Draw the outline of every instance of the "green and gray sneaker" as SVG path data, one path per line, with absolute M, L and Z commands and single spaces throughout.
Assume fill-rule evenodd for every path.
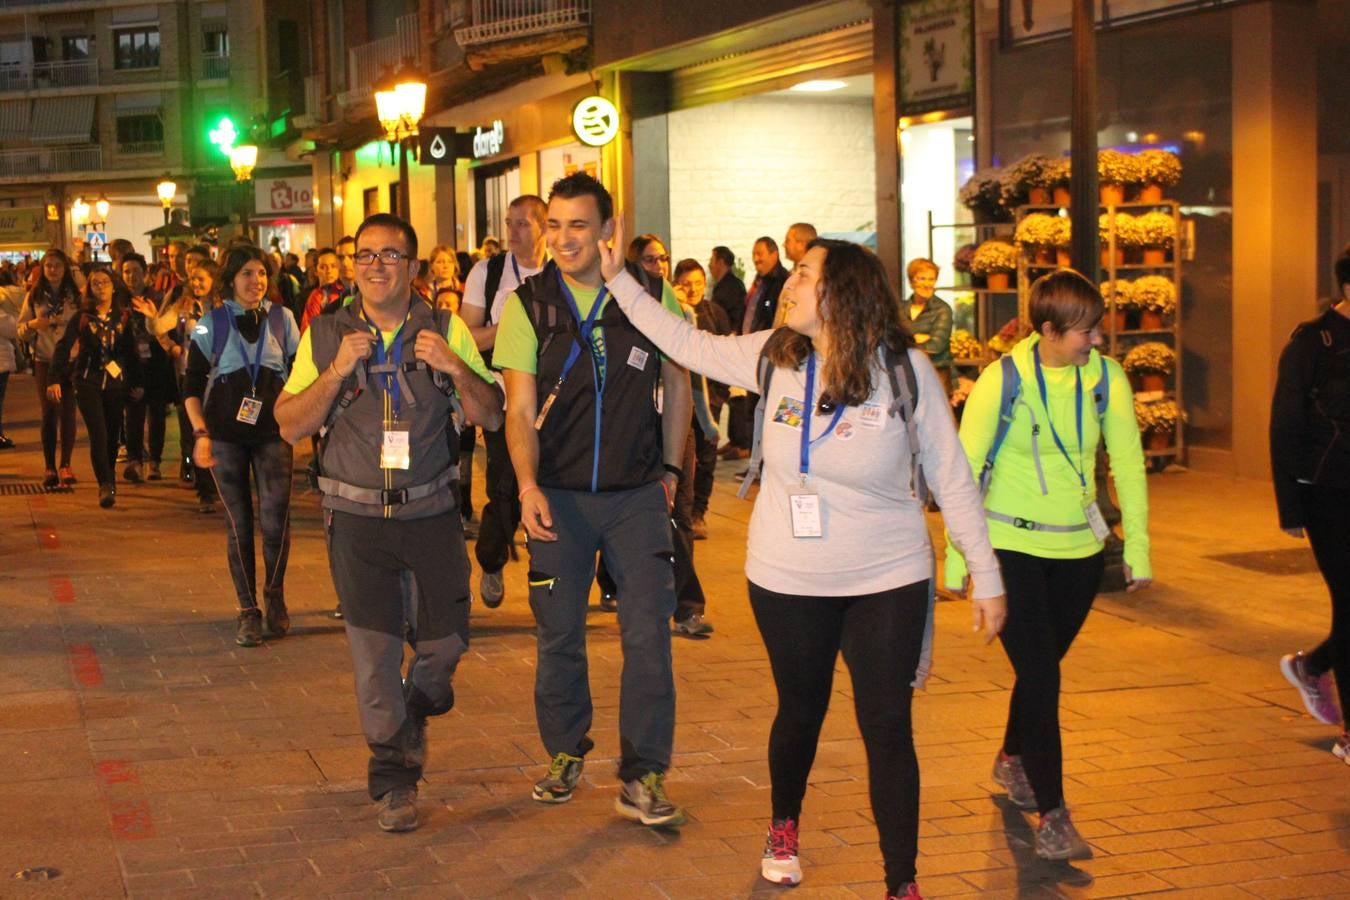
M 637 780 L 624 782 L 616 802 L 616 810 L 623 816 L 647 826 L 668 827 L 677 827 L 685 823 L 685 812 L 666 798 L 663 785 L 664 772 L 649 772 Z
M 584 758 L 560 752 L 552 760 L 548 774 L 534 785 L 532 796 L 536 801 L 555 804 L 567 802 L 580 779 L 584 766 Z

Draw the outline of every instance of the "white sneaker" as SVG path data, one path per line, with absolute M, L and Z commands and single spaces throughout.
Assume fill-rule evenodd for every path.
M 487 608 L 494 609 L 500 606 L 504 598 L 504 583 L 501 571 L 493 572 L 484 571 L 481 576 L 479 588 L 482 601 Z
M 766 836 L 765 848 L 761 861 L 761 877 L 774 884 L 795 885 L 801 882 L 802 874 L 798 854 L 798 829 L 797 822 L 790 818 L 773 820 Z

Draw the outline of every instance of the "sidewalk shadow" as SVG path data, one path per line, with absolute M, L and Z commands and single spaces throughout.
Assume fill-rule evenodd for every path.
M 1017 869 L 1017 894 L 1018 898 L 1044 895 L 1049 885 L 1058 884 L 1080 887 L 1089 886 L 1095 880 L 1090 873 L 1067 862 L 1043 860 L 1035 854 L 1035 833 L 1023 812 L 1005 796 L 997 795 L 992 798 L 1003 819 L 1006 842 Z

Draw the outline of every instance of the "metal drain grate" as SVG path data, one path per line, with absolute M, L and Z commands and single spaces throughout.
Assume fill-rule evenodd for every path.
M 1289 575 L 1312 574 L 1318 571 L 1316 562 L 1309 548 L 1303 547 L 1275 550 L 1256 551 L 1209 555 L 1204 558 L 1263 574 L 1274 575 Z
M 60 489 L 51 489 L 44 488 L 41 482 L 13 482 L 11 483 L 0 483 L 0 496 L 33 495 L 48 493 L 50 491 L 55 492 Z

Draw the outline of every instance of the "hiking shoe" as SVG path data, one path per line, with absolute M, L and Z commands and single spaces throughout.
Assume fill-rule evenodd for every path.
M 1283 656 L 1280 661 L 1280 668 L 1287 680 L 1298 689 L 1307 710 L 1312 717 L 1325 724 L 1334 725 L 1341 723 L 1341 715 L 1334 696 L 1334 688 L 1330 671 L 1315 675 L 1310 672 L 1306 654 L 1301 650 L 1294 654 Z
M 419 826 L 416 804 L 417 790 L 412 787 L 395 787 L 381 799 L 377 820 L 378 827 L 385 832 L 406 832 L 414 830 Z
M 536 801 L 555 804 L 568 802 L 581 776 L 584 766 L 584 758 L 560 752 L 552 760 L 548 774 L 534 785 L 532 796 Z
M 693 540 L 706 540 L 708 537 L 708 532 L 705 520 L 703 516 L 698 516 L 693 519 L 691 523 L 691 529 Z
M 916 882 L 907 882 L 895 893 L 888 893 L 885 900 L 922 900 L 922 896 L 920 893 Z
M 1332 752 L 1335 757 L 1350 765 L 1350 732 L 1343 731 L 1337 738 L 1332 747 Z
M 162 480 L 161 463 L 152 461 L 148 465 L 148 469 L 147 480 L 154 481 Z
M 690 637 L 703 637 L 715 631 L 712 624 L 704 620 L 700 614 L 694 613 L 681 620 L 676 620 L 673 627 L 673 632 L 678 635 Z
M 1020 756 L 1010 756 L 1001 750 L 997 754 L 992 773 L 992 779 L 1006 790 L 1009 800 L 1021 809 L 1035 809 L 1037 805 L 1036 797 L 1027 777 Z
M 71 467 L 67 465 L 59 468 L 60 483 L 65 486 L 72 486 L 77 483 L 77 479 Z
M 240 610 L 237 627 L 236 644 L 242 647 L 258 647 L 262 642 L 261 624 L 262 616 L 261 611 L 255 608 Z
M 48 469 L 45 473 L 44 478 L 42 483 L 43 487 L 48 489 L 55 488 L 60 486 L 60 479 L 56 470 Z
M 649 772 L 637 780 L 624 782 L 616 802 L 616 809 L 620 815 L 648 826 L 677 827 L 685 823 L 685 812 L 666 798 L 663 785 L 664 772 Z
M 761 877 L 774 884 L 795 885 L 801 881 L 802 875 L 798 854 L 798 823 L 792 818 L 772 819 L 766 836 L 765 847 L 761 862 Z
M 1077 831 L 1070 819 L 1067 809 L 1062 806 L 1042 815 L 1035 837 L 1035 852 L 1040 858 L 1050 860 L 1088 859 L 1092 857 L 1092 850 Z
M 273 636 L 278 638 L 286 636 L 290 626 L 290 621 L 284 597 L 280 591 L 272 592 L 264 591 L 264 600 L 266 609 L 265 621 L 268 632 Z
M 115 504 L 115 488 L 110 484 L 102 484 L 99 488 L 99 506 L 105 509 L 112 508 Z
M 340 603 L 328 614 L 332 619 L 339 620 L 343 620 L 345 617 Z
M 616 613 L 618 604 L 616 595 L 602 592 L 599 604 L 600 611 Z
M 480 581 L 480 597 L 487 608 L 494 609 L 500 606 L 504 598 L 504 584 L 501 569 L 496 572 L 483 571 Z
M 125 468 L 123 474 L 124 480 L 130 483 L 139 484 L 144 480 L 141 474 L 140 468 L 140 464 L 136 462 L 130 462 Z

